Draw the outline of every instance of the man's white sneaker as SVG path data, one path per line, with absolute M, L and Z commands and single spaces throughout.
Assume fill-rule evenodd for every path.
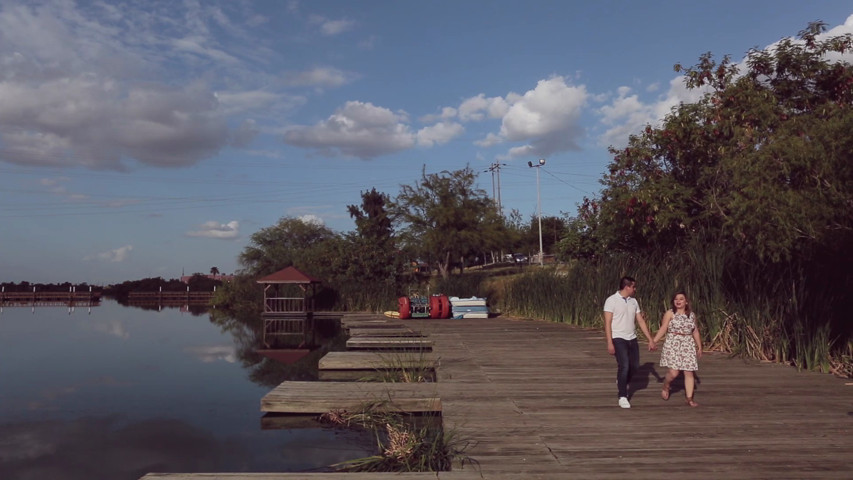
M 620 397 L 618 401 L 618 405 L 622 408 L 626 409 L 631 408 L 631 406 L 627 398 L 628 397 Z

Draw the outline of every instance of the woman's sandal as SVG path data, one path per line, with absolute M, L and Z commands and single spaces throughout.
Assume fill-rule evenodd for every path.
M 669 399 L 670 395 L 670 389 L 669 385 L 666 384 L 665 383 L 661 392 L 661 398 L 665 401 Z
M 695 407 L 699 406 L 699 404 L 693 400 L 693 399 L 692 395 L 691 397 L 686 397 L 685 396 L 687 405 L 691 407 Z

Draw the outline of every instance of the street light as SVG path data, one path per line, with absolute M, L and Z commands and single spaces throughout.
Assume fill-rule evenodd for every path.
M 528 161 L 528 166 L 531 168 L 536 168 L 537 176 L 537 214 L 538 218 L 539 240 L 539 260 L 540 266 L 544 266 L 544 261 L 542 233 L 541 214 L 540 186 L 539 173 L 540 168 L 545 165 L 546 161 L 544 158 L 540 158 L 536 165 L 532 161 Z

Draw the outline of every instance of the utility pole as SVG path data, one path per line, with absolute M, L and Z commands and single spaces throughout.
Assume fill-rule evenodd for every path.
M 493 201 L 495 202 L 498 214 L 503 217 L 501 199 L 500 172 L 501 166 L 506 166 L 506 164 L 502 164 L 498 162 L 494 162 L 496 163 L 491 164 L 486 171 L 491 172 L 492 176 L 493 196 Z

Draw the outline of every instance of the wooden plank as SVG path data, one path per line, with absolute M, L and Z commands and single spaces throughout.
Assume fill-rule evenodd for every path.
M 427 350 L 431 349 L 433 345 L 433 341 L 427 338 L 419 337 L 355 337 L 347 340 L 346 345 L 347 349 L 420 349 Z
M 347 352 L 329 352 L 320 359 L 318 366 L 319 370 L 360 370 L 406 368 L 432 368 L 436 363 L 436 356 L 429 352 L 396 352 L 392 353 L 370 352 L 349 351 Z
M 436 383 L 377 383 L 355 382 L 305 382 L 289 381 L 281 384 L 261 399 L 261 411 L 281 413 L 313 413 L 320 414 L 334 410 L 344 410 L 352 412 L 363 410 L 368 404 L 374 404 L 383 411 L 408 412 L 418 413 L 423 412 L 437 412 L 441 410 L 441 404 L 436 391 Z
M 347 329 L 368 328 L 378 329 L 383 328 L 393 329 L 406 328 L 403 324 L 396 322 L 390 322 L 382 320 L 378 321 L 350 320 L 342 319 L 341 322 L 343 327 Z
M 354 328 L 350 327 L 349 332 L 350 336 L 355 337 L 365 336 L 368 337 L 420 337 L 424 336 L 420 332 L 404 327 L 391 328 L 385 327 L 378 328 L 368 327 L 362 327 Z

